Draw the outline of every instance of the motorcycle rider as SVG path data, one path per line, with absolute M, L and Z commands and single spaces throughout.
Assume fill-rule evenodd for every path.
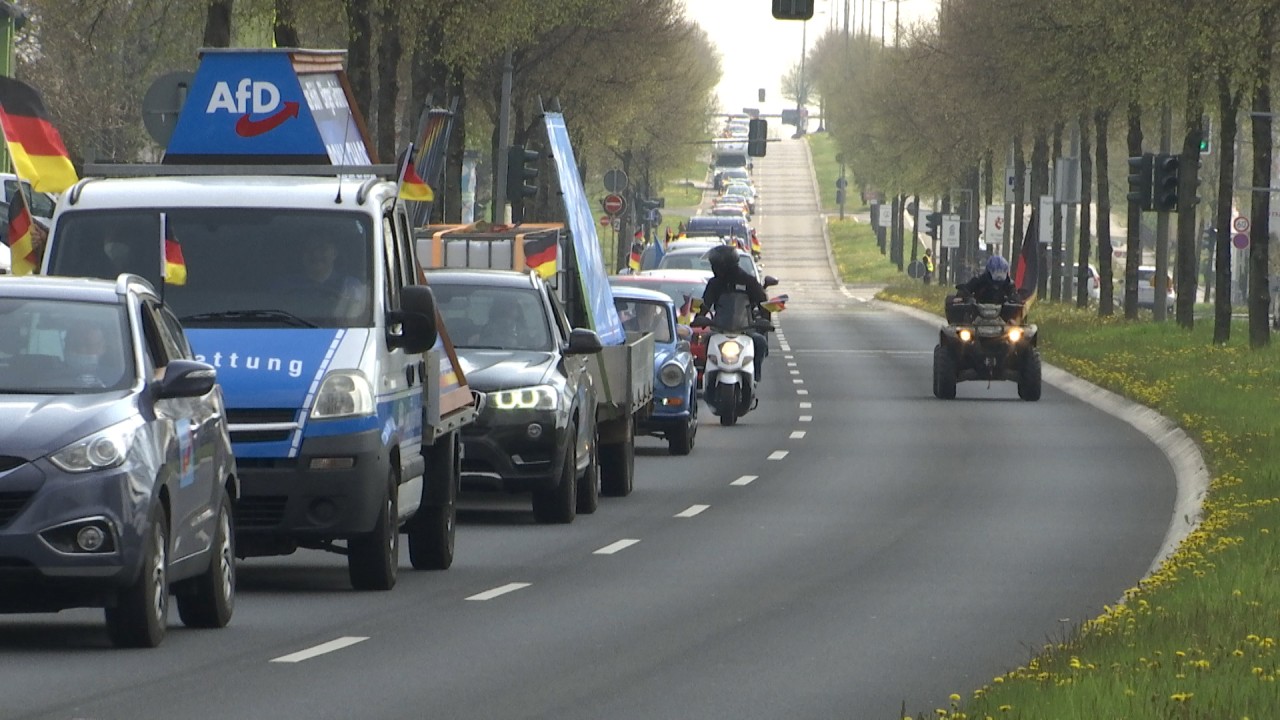
M 742 268 L 738 263 L 738 252 L 734 246 L 726 244 L 711 249 L 707 255 L 713 274 L 704 291 L 703 302 L 699 316 L 715 310 L 723 294 L 729 292 L 745 293 L 751 306 L 753 316 L 768 316 L 758 307 L 769 299 L 765 290 L 755 276 Z M 764 358 L 768 351 L 768 343 L 765 335 L 755 328 L 741 328 L 742 332 L 751 338 L 754 348 L 754 375 L 757 382 L 761 379 L 761 371 Z
M 986 304 L 1001 304 L 1007 302 L 1021 302 L 1016 286 L 1010 277 L 1010 267 L 1008 261 L 999 255 L 992 255 L 986 263 L 985 270 L 968 281 L 957 285 L 960 299 L 972 298 L 976 302 Z

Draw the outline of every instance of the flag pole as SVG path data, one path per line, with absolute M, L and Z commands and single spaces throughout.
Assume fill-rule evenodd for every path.
M 162 306 L 165 302 L 165 291 L 167 284 L 168 265 L 166 252 L 167 228 L 167 212 L 161 211 L 159 215 L 160 223 L 160 242 L 159 246 L 160 276 L 160 282 L 159 295 Z

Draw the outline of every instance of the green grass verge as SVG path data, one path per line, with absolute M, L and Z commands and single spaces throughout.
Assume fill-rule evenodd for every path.
M 870 225 L 847 219 L 843 221 L 832 218 L 828 222 L 832 250 L 842 279 L 848 284 L 887 284 L 905 276 L 889 260 L 888 255 L 881 254 L 874 231 Z
M 831 135 L 825 132 L 809 134 L 805 136 L 809 144 L 820 193 L 821 211 L 827 213 L 835 213 L 840 210 L 836 200 L 836 181 L 840 174 L 840 165 L 835 159 L 838 149 Z M 868 210 L 868 206 L 862 203 L 850 170 L 846 167 L 846 178 L 849 183 L 846 197 L 845 214 Z
M 1124 593 L 1124 601 L 1047 646 L 1035 658 L 963 696 L 953 694 L 951 707 L 937 709 L 935 718 L 1012 718 L 1048 720 L 1059 718 L 1201 718 L 1207 720 L 1280 718 L 1280 574 L 1280 346 L 1249 350 L 1245 325 L 1238 323 L 1227 346 L 1212 345 L 1212 322 L 1200 322 L 1191 333 L 1171 324 L 1129 322 L 1060 304 L 1039 303 L 1030 312 L 1040 328 L 1040 348 L 1047 362 L 1155 409 L 1180 424 L 1200 445 L 1213 478 L 1201 525 L 1155 573 Z M 948 289 L 901 280 L 880 293 L 880 298 L 937 312 Z

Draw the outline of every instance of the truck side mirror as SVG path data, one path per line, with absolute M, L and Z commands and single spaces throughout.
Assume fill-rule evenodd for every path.
M 410 353 L 422 353 L 434 346 L 438 335 L 434 297 L 430 289 L 423 285 L 409 285 L 401 289 L 401 309 L 387 313 L 387 325 L 401 324 L 401 331 L 397 334 L 387 333 L 387 340 L 389 347 L 399 347 Z

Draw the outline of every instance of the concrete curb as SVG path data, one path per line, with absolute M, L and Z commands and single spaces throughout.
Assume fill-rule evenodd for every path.
M 817 209 L 821 227 L 828 265 L 833 281 L 837 287 L 843 287 L 843 283 L 840 277 L 837 264 L 834 257 L 830 236 L 828 219 L 826 214 L 822 212 L 821 190 L 816 177 L 816 171 L 813 161 L 811 148 L 806 138 L 801 141 L 804 146 L 806 159 L 817 205 Z
M 1153 574 L 1160 566 L 1196 528 L 1203 519 L 1203 502 L 1208 492 L 1211 478 L 1199 448 L 1193 439 L 1173 421 L 1154 410 L 1096 385 L 1049 364 L 1043 364 L 1043 379 L 1054 387 L 1131 425 L 1155 444 L 1167 458 L 1174 472 L 1176 491 L 1174 512 L 1160 549 L 1148 569 L 1147 576 Z M 880 305 L 936 326 L 946 323 L 942 317 L 916 308 L 889 302 L 875 301 Z

